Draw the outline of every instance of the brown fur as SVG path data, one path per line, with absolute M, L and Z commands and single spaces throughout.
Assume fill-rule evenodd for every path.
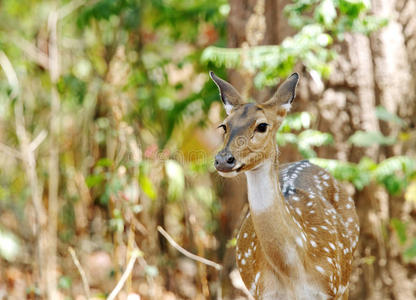
M 359 227 L 353 201 L 331 175 L 324 170 L 306 161 L 279 166 L 275 135 L 294 97 L 298 76 L 294 74 L 280 86 L 275 95 L 263 104 L 244 104 L 239 95 L 221 80 L 218 85 L 225 105 L 229 105 L 229 115 L 224 121 L 225 129 L 223 150 L 229 151 L 234 156 L 238 169 L 229 172 L 234 175 L 239 172 L 247 172 L 252 175 L 267 161 L 272 163 L 270 168 L 264 175 L 272 185 L 264 185 L 271 190 L 263 192 L 273 201 L 265 210 L 253 209 L 254 201 L 263 201 L 256 195 L 250 200 L 250 213 L 246 218 L 237 237 L 237 264 L 244 282 L 256 299 L 348 299 L 348 285 L 353 254 L 357 246 Z M 268 124 L 266 132 L 260 132 L 257 126 L 262 123 Z M 221 85 L 227 87 L 221 91 Z M 230 90 L 232 95 L 226 96 Z M 214 81 L 219 79 L 213 76 Z

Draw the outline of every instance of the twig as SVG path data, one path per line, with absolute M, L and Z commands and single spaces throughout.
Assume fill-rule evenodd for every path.
M 31 195 L 36 217 L 36 223 L 37 243 L 39 259 L 41 267 L 48 262 L 49 257 L 47 251 L 48 242 L 46 230 L 47 219 L 46 210 L 42 202 L 42 188 L 37 176 L 36 163 L 36 158 L 34 153 L 31 149 L 28 135 L 26 131 L 22 97 L 20 96 L 19 83 L 16 73 L 10 61 L 4 52 L 0 52 L 0 63 L 12 88 L 12 92 L 11 97 L 16 99 L 15 109 L 15 114 L 16 134 L 20 145 L 20 151 L 19 155 L 22 159 L 24 163 L 27 179 L 30 185 Z M 44 273 L 40 267 L 37 269 L 42 288 L 44 288 L 46 282 Z M 2 147 L 4 151 L 7 147 Z
M 8 146 L 2 143 L 0 143 L 0 152 L 3 152 L 8 155 L 19 159 L 22 159 L 22 156 L 19 151 L 16 150 L 11 147 Z
M 172 237 L 160 226 L 157 227 L 157 228 L 159 232 L 163 235 L 172 246 L 184 255 L 191 259 L 215 268 L 215 269 L 219 270 L 223 269 L 221 265 L 202 257 L 196 255 L 186 250 L 176 243 Z
M 81 265 L 73 248 L 69 246 L 68 250 L 74 263 L 78 270 L 80 274 L 82 280 L 84 291 L 86 295 L 87 299 L 90 299 L 90 292 L 88 280 L 85 272 Z
M 12 93 L 11 97 L 18 99 L 15 106 L 16 132 L 20 145 L 20 151 L 17 151 L 3 144 L 0 145 L 1 150 L 7 153 L 21 158 L 24 162 L 26 167 L 27 175 L 31 188 L 32 201 L 35 208 L 36 217 L 39 224 L 41 226 L 46 223 L 46 213 L 42 203 L 41 193 L 39 188 L 38 179 L 36 172 L 36 160 L 33 153 L 30 148 L 25 126 L 23 111 L 23 104 L 19 96 L 20 93 L 19 82 L 14 68 L 7 56 L 3 51 L 0 51 L 0 65 L 3 69 L 9 83 L 12 88 Z
M 11 63 L 6 54 L 2 51 L 0 51 L 0 65 L 3 69 L 5 73 L 7 79 L 12 89 L 12 92 L 10 97 L 13 99 L 18 95 L 20 91 L 18 78 L 16 73 Z
M 47 226 L 48 236 L 48 260 L 45 266 L 47 283 L 46 287 L 47 297 L 50 300 L 55 300 L 58 296 L 56 270 L 58 266 L 57 249 L 58 216 L 59 208 L 59 153 L 60 147 L 59 143 L 60 125 L 60 97 L 56 86 L 60 76 L 58 37 L 58 14 L 57 10 L 53 10 L 49 13 L 48 20 L 48 30 L 49 34 L 48 47 L 48 58 L 49 74 L 51 82 L 50 118 L 49 127 L 50 136 L 49 140 L 48 183 L 48 222 Z
M 47 132 L 46 130 L 42 130 L 34 140 L 30 143 L 29 148 L 30 146 L 30 151 L 35 151 L 38 147 L 45 139 L 47 136 Z
M 19 38 L 11 38 L 11 41 L 19 48 L 34 62 L 45 69 L 49 69 L 48 56 L 37 47 L 35 45 L 21 37 L 17 37 Z
M 140 251 L 136 249 L 136 250 L 132 252 L 132 255 L 124 272 L 119 281 L 113 290 L 107 298 L 107 300 L 113 300 L 121 290 L 133 269 L 136 259 L 141 255 Z

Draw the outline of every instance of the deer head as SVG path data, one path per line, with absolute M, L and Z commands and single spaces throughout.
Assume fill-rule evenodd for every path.
M 215 158 L 215 166 L 220 175 L 227 177 L 232 177 L 242 172 L 254 169 L 260 165 L 264 160 L 273 156 L 276 150 L 275 135 L 283 120 L 289 110 L 295 96 L 295 91 L 299 78 L 297 73 L 292 74 L 289 78 L 280 85 L 276 92 L 270 99 L 263 103 L 246 103 L 236 89 L 229 83 L 210 72 L 210 76 L 217 86 L 225 109 L 228 116 L 220 126 L 224 131 L 224 144 L 222 150 L 218 152 Z

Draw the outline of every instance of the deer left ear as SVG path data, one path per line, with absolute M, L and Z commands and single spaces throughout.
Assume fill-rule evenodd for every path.
M 294 73 L 284 81 L 279 87 L 273 97 L 264 103 L 265 106 L 274 106 L 278 105 L 282 108 L 286 110 L 286 112 L 290 111 L 291 105 L 296 95 L 296 87 L 299 80 L 299 76 L 298 73 Z
M 235 107 L 241 104 L 243 104 L 242 98 L 238 92 L 231 84 L 215 75 L 212 71 L 209 74 L 211 78 L 217 86 L 219 90 L 221 98 L 222 101 L 227 114 L 229 115 L 233 109 Z

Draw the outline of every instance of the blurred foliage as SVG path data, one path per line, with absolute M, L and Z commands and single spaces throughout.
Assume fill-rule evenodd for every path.
M 370 8 L 370 2 L 365 0 L 352 1 L 350 0 L 298 0 L 291 4 L 286 6 L 285 11 L 289 19 L 289 23 L 294 27 L 299 29 L 311 23 L 317 23 L 323 27 L 327 32 L 338 39 L 342 39 L 345 32 L 351 31 L 367 34 L 379 28 L 387 23 L 387 20 L 378 18 L 369 14 Z
M 199 130 L 207 126 L 214 127 L 218 117 L 218 91 L 207 75 L 207 69 L 217 68 L 218 75 L 225 77 L 225 68 L 235 67 L 257 72 L 254 83 L 258 87 L 275 84 L 289 73 L 299 60 L 311 71 L 325 77 L 331 72 L 327 63 L 337 55 L 330 47 L 334 41 L 342 40 L 344 33 L 352 31 L 369 33 L 386 23 L 369 15 L 368 1 L 296 0 L 285 9 L 290 22 L 299 32 L 279 45 L 254 47 L 247 49 L 226 49 L 226 18 L 230 9 L 226 0 L 97 0 L 84 3 L 69 15 L 59 20 L 59 48 L 61 73 L 56 85 L 61 101 L 59 116 L 60 183 L 59 188 L 59 246 L 82 244 L 83 239 L 92 240 L 86 247 L 108 251 L 114 261 L 111 275 L 121 271 L 120 254 L 133 244 L 129 235 L 133 230 L 148 249 L 142 249 L 140 265 L 145 284 L 154 285 L 154 277 L 161 275 L 172 285 L 169 279 L 176 264 L 167 260 L 172 255 L 158 239 L 152 223 L 166 225 L 181 245 L 202 256 L 223 257 L 226 247 L 235 247 L 236 240 L 223 237 L 221 207 L 218 195 L 221 189 L 213 175 L 212 142 L 209 135 L 203 137 Z M 20 91 L 19 97 L 11 97 L 14 87 L 6 76 L 0 76 L 0 138 L 2 143 L 18 150 L 20 146 L 16 132 L 16 102 L 22 101 L 27 133 L 32 139 L 49 127 L 52 83 L 48 69 L 35 59 L 48 56 L 48 18 L 56 5 L 71 5 L 71 1 L 23 1 L 6 0 L 1 3 L 0 18 L 0 50 L 6 54 L 17 74 Z M 322 146 L 331 147 L 333 136 L 313 129 L 314 116 L 306 112 L 289 114 L 276 136 L 279 146 L 290 143 L 297 147 L 302 156 L 328 169 L 337 179 L 350 181 L 360 190 L 372 181 L 382 184 L 392 194 L 409 193 L 408 199 L 415 199 L 410 187 L 415 188 L 415 160 L 404 156 L 392 157 L 378 163 L 366 158 L 356 163 L 316 158 L 316 148 Z M 31 193 L 25 168 L 19 158 L 6 156 L 0 156 L 0 221 L 8 220 L 2 212 L 11 212 L 19 225 L 11 229 L 0 223 L 0 257 L 9 262 L 16 261 L 21 253 L 33 253 L 32 220 Z M 36 152 L 36 170 L 43 199 L 47 203 L 49 171 L 49 135 Z M 387 137 L 378 132 L 357 132 L 348 139 L 352 147 L 366 147 L 400 142 L 400 137 Z M 62 266 L 62 274 L 58 281 L 59 288 L 69 297 L 79 275 Z M 405 248 L 404 257 L 414 257 L 415 247 L 400 221 L 392 221 L 392 227 L 397 231 Z M 403 128 L 407 125 L 398 117 L 380 106 L 376 112 L 377 118 Z M 27 293 L 40 294 L 33 279 Z M 156 243 L 165 251 L 156 250 Z M 209 273 L 210 280 L 217 275 Z
M 329 47 L 333 42 L 343 40 L 344 33 L 351 32 L 358 32 L 367 34 L 387 24 L 387 20 L 378 18 L 370 14 L 370 2 L 365 0 L 352 1 L 348 0 L 296 0 L 284 8 L 289 24 L 299 30 L 294 36 L 285 38 L 281 45 L 271 46 L 257 46 L 246 49 L 227 49 L 211 46 L 205 50 L 202 57 L 203 61 L 212 61 L 217 67 L 221 66 L 246 69 L 253 73 L 257 73 L 255 77 L 255 86 L 259 88 L 276 84 L 280 78 L 287 76 L 293 69 L 296 63 L 300 62 L 310 71 L 317 72 L 319 76 L 328 77 L 331 71 L 328 63 L 337 55 Z
M 377 163 L 373 160 L 367 157 L 363 157 L 358 163 L 354 163 L 331 159 L 317 158 L 313 148 L 333 143 L 332 135 L 309 129 L 311 128 L 314 118 L 310 114 L 306 112 L 290 114 L 285 120 L 276 135 L 277 142 L 279 146 L 283 146 L 288 143 L 295 145 L 304 158 L 308 158 L 311 162 L 328 170 L 336 179 L 350 182 L 354 185 L 356 189 L 361 190 L 372 182 L 380 184 L 387 190 L 389 194 L 397 196 L 405 194 L 406 201 L 416 201 L 416 159 L 408 156 L 395 156 L 387 158 Z M 402 255 L 404 262 L 408 263 L 416 257 L 416 238 L 408 239 L 408 225 L 395 217 L 390 222 L 391 227 L 396 234 L 402 248 Z M 384 136 L 380 131 L 374 132 L 356 131 L 348 140 L 349 144 L 360 147 L 382 146 L 395 144 L 399 142 L 397 138 Z M 383 106 L 378 106 L 375 111 L 376 117 L 401 129 L 398 135 L 405 134 L 406 127 L 406 123 L 396 115 L 387 111 Z M 366 257 L 363 262 L 371 264 L 374 261 L 375 257 Z
M 311 129 L 313 117 L 307 112 L 289 114 L 281 126 L 276 136 L 277 142 L 279 146 L 283 146 L 288 143 L 295 145 L 303 157 L 310 159 L 314 163 L 330 171 L 337 179 L 349 181 L 354 184 L 356 188 L 360 190 L 373 181 L 377 182 L 383 185 L 390 194 L 397 195 L 403 193 L 406 189 L 411 181 L 416 177 L 416 159 L 405 156 L 394 156 L 377 163 L 367 157 L 363 157 L 358 163 L 346 162 L 320 158 L 316 158 L 316 154 L 313 148 L 325 145 L 330 145 L 333 141 L 332 136 L 328 133 L 324 133 Z M 385 136 L 380 132 L 371 132 L 357 131 L 347 140 L 350 144 L 360 147 L 367 147 L 375 145 L 391 145 L 398 142 L 395 138 Z M 379 106 L 375 112 L 377 117 L 385 121 L 391 122 L 401 126 L 405 126 L 404 121 L 397 116 L 389 112 L 383 107 Z
M 8 261 L 13 261 L 18 257 L 19 253 L 21 247 L 20 246 L 21 241 L 19 241 L 18 237 L 11 232 L 4 228 L 3 229 L 0 225 L 0 257 L 1 257 Z
M 393 218 L 390 222 L 390 224 L 393 229 L 396 233 L 401 246 L 403 247 L 402 255 L 403 259 L 406 263 L 410 262 L 412 259 L 416 257 L 416 238 L 410 239 L 409 241 L 407 232 L 408 230 L 408 224 L 396 218 Z
M 271 46 L 258 46 L 247 49 L 210 47 L 205 50 L 202 56 L 203 62 L 213 62 L 216 67 L 241 68 L 254 72 L 258 72 L 254 79 L 255 87 L 260 88 L 267 86 L 276 85 L 279 79 L 288 75 L 293 69 L 296 63 L 300 60 L 310 70 L 314 70 L 323 76 L 328 76 L 330 72 L 328 62 L 334 58 L 335 53 L 327 48 L 332 42 L 331 36 L 325 33 L 324 29 L 320 26 L 316 24 L 311 24 L 302 28 L 301 31 L 292 37 L 286 38 L 281 45 Z
M 357 131 L 349 138 L 349 142 L 357 146 L 362 147 L 368 147 L 374 145 L 393 145 L 396 141 L 397 140 L 393 137 L 385 137 L 382 133 L 377 131 L 375 132 L 368 132 L 360 131 L 361 130 Z
M 122 253 L 134 246 L 129 234 L 137 229 L 140 234 L 146 233 L 138 245 L 143 251 L 143 256 L 153 263 L 142 262 L 144 281 L 151 284 L 158 275 L 166 276 L 169 254 L 156 252 L 148 245 L 159 241 L 148 220 L 166 221 L 175 238 L 191 250 L 204 249 L 214 255 L 222 249 L 212 240 L 212 234 L 219 230 L 219 203 L 208 174 L 212 169 L 212 162 L 207 157 L 207 145 L 194 136 L 196 129 L 205 127 L 211 121 L 206 117 L 214 102 L 218 101 L 217 89 L 209 80 L 206 64 L 201 62 L 202 51 L 211 44 L 225 45 L 226 18 L 230 8 L 226 0 L 147 0 L 49 1 L 5 1 L 1 3 L 0 18 L 0 50 L 9 60 L 17 76 L 19 95 L 14 98 L 10 96 L 15 88 L 10 80 L 10 69 L 2 70 L 0 80 L 0 141 L 20 151 L 16 131 L 15 106 L 18 100 L 23 106 L 26 130 L 31 140 L 44 130 L 48 130 L 50 120 L 52 84 L 49 69 L 41 60 L 48 57 L 49 25 L 52 10 L 59 7 L 58 33 L 60 74 L 56 86 L 60 99 L 58 148 L 60 162 L 58 232 L 60 245 L 76 245 L 88 237 L 94 245 L 91 249 L 106 249 L 113 260 L 111 275 L 106 271 L 104 278 L 112 281 L 121 270 Z M 30 222 L 26 217 L 31 211 L 31 193 L 26 171 L 18 158 L 4 159 L 3 151 L 0 156 L 0 258 L 13 263 L 21 252 L 33 251 L 36 243 L 23 241 L 3 224 L 3 211 L 9 212 L 23 224 L 20 229 L 26 236 L 31 236 Z M 43 198 L 48 202 L 49 158 L 49 135 L 36 152 L 36 172 Z M 60 291 L 69 297 L 79 275 L 71 273 L 71 269 L 64 268 L 58 283 Z M 181 222 L 190 215 L 201 222 L 188 229 Z M 192 231 L 198 232 L 197 237 L 193 237 Z M 34 283 L 33 290 L 40 291 Z

